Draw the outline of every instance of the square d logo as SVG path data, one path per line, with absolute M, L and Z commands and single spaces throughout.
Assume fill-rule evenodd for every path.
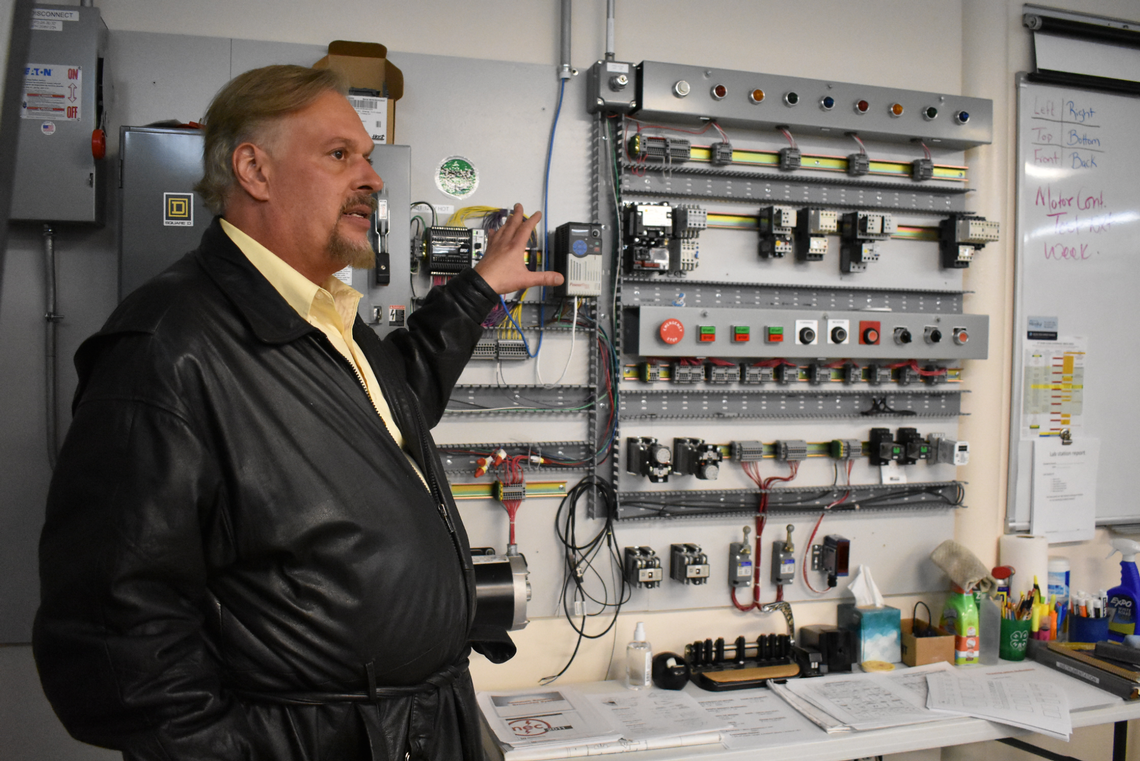
M 164 196 L 164 213 L 163 222 L 164 226 L 176 226 L 193 227 L 193 193 L 176 193 L 166 192 Z

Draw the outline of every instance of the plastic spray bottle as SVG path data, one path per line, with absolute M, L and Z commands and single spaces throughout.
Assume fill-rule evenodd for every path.
M 1136 633 L 1137 607 L 1140 602 L 1140 575 L 1137 570 L 1135 558 L 1140 551 L 1140 543 L 1124 538 L 1114 538 L 1111 542 L 1113 549 L 1108 558 L 1117 552 L 1121 552 L 1121 584 L 1108 591 L 1109 640 L 1119 642 L 1126 636 Z
M 952 583 L 952 591 L 944 606 L 940 623 L 940 627 L 955 634 L 955 665 L 977 664 L 979 660 L 979 618 L 978 609 L 973 594 Z
M 646 638 L 644 622 L 637 622 L 635 629 L 634 637 L 627 647 L 627 686 L 634 690 L 652 687 L 652 649 Z
M 1000 632 L 1002 613 L 996 601 L 988 595 L 979 591 L 975 591 L 974 596 L 978 613 L 979 639 L 979 662 L 984 665 L 995 665 L 999 662 Z

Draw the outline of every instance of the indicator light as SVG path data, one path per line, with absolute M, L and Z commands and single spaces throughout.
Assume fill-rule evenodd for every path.
M 938 108 L 931 106 L 924 108 L 923 113 L 924 120 L 930 121 L 935 119 L 938 115 Z
M 750 326 L 733 326 L 733 342 L 748 342 L 750 339 Z
M 765 92 L 761 89 L 758 88 L 751 91 L 749 98 L 752 103 L 757 104 L 762 103 L 765 97 Z
M 820 101 L 820 105 L 821 109 L 825 111 L 829 111 L 833 109 L 835 105 L 835 99 L 831 96 L 824 96 Z
M 953 328 L 952 336 L 953 342 L 957 345 L 965 345 L 969 340 L 969 334 L 966 328 Z
M 685 331 L 684 326 L 680 321 L 674 318 L 671 318 L 664 321 L 659 327 L 659 336 L 662 341 L 667 344 L 672 345 L 678 344 L 684 336 Z
M 904 112 L 904 107 L 899 103 L 894 103 L 889 107 L 889 111 L 890 115 L 894 118 L 900 117 Z
M 690 84 L 684 80 L 679 80 L 674 84 L 673 89 L 675 96 L 680 97 L 685 97 L 690 93 L 691 89 Z
M 857 100 L 854 105 L 854 109 L 856 113 L 862 115 L 867 113 L 870 108 L 870 103 L 865 100 Z
M 766 339 L 768 343 L 780 343 L 784 341 L 784 331 L 783 327 L 775 326 L 769 326 L 767 329 Z
M 955 116 L 956 122 L 963 125 L 967 123 L 970 118 L 970 114 L 966 111 L 959 111 Z
M 784 102 L 789 106 L 793 106 L 797 105 L 799 101 L 799 94 L 793 91 L 785 94 L 784 98 Z
M 712 97 L 716 100 L 721 100 L 725 98 L 727 94 L 727 88 L 722 84 L 717 84 L 712 87 L 711 92 Z
M 716 338 L 716 330 L 715 326 L 699 326 L 698 331 L 698 338 L 699 342 L 715 342 Z

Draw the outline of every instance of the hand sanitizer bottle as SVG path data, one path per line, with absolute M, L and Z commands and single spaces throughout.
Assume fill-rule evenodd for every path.
M 652 683 L 652 652 L 650 644 L 646 640 L 644 622 L 637 622 L 634 637 L 627 647 L 627 685 L 631 690 L 644 689 L 650 687 Z

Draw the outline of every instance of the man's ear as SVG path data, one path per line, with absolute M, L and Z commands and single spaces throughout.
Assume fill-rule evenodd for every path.
M 259 201 L 269 201 L 269 179 L 270 173 L 267 165 L 269 158 L 265 151 L 254 144 L 249 142 L 240 144 L 235 150 L 232 159 L 234 175 L 240 187 L 253 199 Z

